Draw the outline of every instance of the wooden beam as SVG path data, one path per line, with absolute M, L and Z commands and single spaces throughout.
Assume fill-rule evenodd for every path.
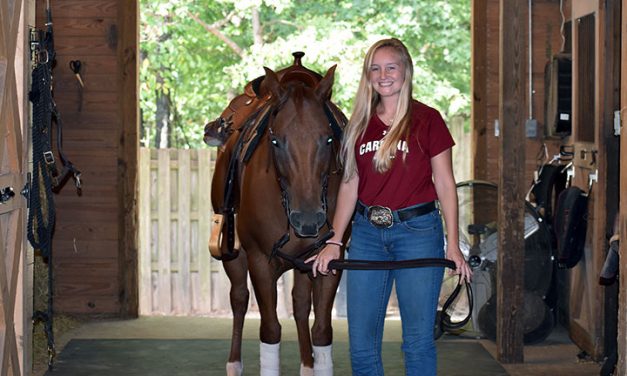
M 622 18 L 621 23 L 622 27 L 621 38 L 621 81 L 620 94 L 621 102 L 620 106 L 621 110 L 620 164 L 620 187 L 623 187 L 620 194 L 619 217 L 620 247 L 619 254 L 625 255 L 627 247 L 627 198 L 624 187 L 627 187 L 627 129 L 626 125 L 627 107 L 627 0 L 622 0 Z M 618 306 L 618 358 L 616 374 L 621 375 L 627 374 L 627 277 L 627 257 L 622 256 L 619 260 L 620 264 L 619 269 L 619 275 L 623 276 L 620 280 Z
M 499 162 L 498 217 L 499 241 L 497 265 L 497 359 L 503 363 L 520 363 L 524 361 L 523 348 L 523 319 L 524 260 L 525 162 L 525 84 L 526 68 L 525 30 L 527 10 L 527 0 L 500 0 L 499 106 L 499 117 L 501 124 L 499 148 Z
M 471 153 L 473 160 L 473 179 L 488 180 L 487 167 L 487 142 L 488 138 L 487 131 L 488 96 L 487 87 L 487 52 L 488 38 L 487 27 L 488 23 L 487 16 L 488 0 L 473 0 L 471 13 L 472 33 L 471 42 L 472 46 L 471 69 L 472 73 L 471 78 L 472 97 L 471 108 L 472 140 Z
M 117 5 L 118 34 L 117 47 L 118 72 L 118 95 L 120 127 L 118 147 L 118 178 L 119 238 L 119 249 L 120 313 L 122 317 L 137 317 L 138 313 L 139 292 L 138 283 L 138 211 L 137 203 L 138 191 L 138 163 L 139 157 L 138 134 L 138 34 L 139 16 L 138 1 L 118 0 Z
M 618 210 L 620 190 L 619 174 L 620 162 L 620 139 L 614 135 L 614 111 L 620 108 L 621 30 L 621 3 L 616 1 L 605 2 L 599 18 L 603 17 L 603 38 L 606 42 L 602 43 L 600 61 L 602 65 L 601 79 L 601 126 L 597 132 L 597 138 L 600 142 L 599 149 L 600 160 L 605 162 L 599 164 L 599 188 L 605 188 L 600 194 L 605 197 L 603 201 L 598 203 L 598 233 L 599 250 L 598 254 L 600 270 L 606 259 L 608 247 L 606 234 L 611 233 Z M 603 334 L 603 342 L 601 359 L 617 350 L 618 284 L 614 284 L 601 289 L 600 297 L 605 301 L 600 320 L 600 330 Z M 593 275 L 595 282 L 599 276 Z

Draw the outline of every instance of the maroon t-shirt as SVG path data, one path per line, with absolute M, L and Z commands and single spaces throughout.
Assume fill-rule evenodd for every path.
M 355 148 L 357 167 L 359 176 L 358 199 L 368 206 L 375 205 L 385 206 L 395 210 L 418 204 L 436 200 L 437 196 L 432 177 L 431 158 L 452 147 L 454 142 L 443 119 L 438 111 L 418 101 L 412 101 L 412 124 L 408 141 L 399 142 L 396 156 L 390 169 L 382 174 L 376 171 L 372 160 L 381 140 L 388 128 L 375 113 L 371 118 L 363 138 L 357 141 Z M 409 150 L 403 163 L 403 149 Z

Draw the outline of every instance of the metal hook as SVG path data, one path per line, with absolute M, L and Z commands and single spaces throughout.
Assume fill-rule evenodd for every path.
M 592 190 L 593 184 L 597 182 L 598 182 L 598 169 L 595 169 L 594 172 L 588 174 L 588 190 L 586 196 L 589 196 Z
M 566 180 L 566 187 L 570 187 L 575 176 L 575 169 L 572 162 L 570 162 L 564 169 L 566 172 L 567 177 Z

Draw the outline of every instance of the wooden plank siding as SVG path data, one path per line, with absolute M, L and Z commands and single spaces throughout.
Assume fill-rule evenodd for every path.
M 65 0 L 51 2 L 57 63 L 53 72 L 55 100 L 63 120 L 64 151 L 68 157 L 82 172 L 83 185 L 82 196 L 78 197 L 71 181 L 56 197 L 57 221 L 53 244 L 55 268 L 55 309 L 59 312 L 106 314 L 125 316 L 136 316 L 138 303 L 137 280 L 137 211 L 135 207 L 137 192 L 137 71 L 136 67 L 137 31 L 137 2 L 120 0 Z M 85 85 L 82 92 L 69 65 L 70 60 L 81 60 L 81 75 Z M 36 0 L 37 14 L 36 25 L 41 28 L 45 22 L 45 0 Z
M 473 79 L 477 80 L 473 87 L 473 127 L 474 169 L 475 179 L 487 180 L 495 183 L 499 181 L 498 140 L 495 134 L 495 123 L 499 121 L 499 43 L 500 23 L 499 18 L 500 0 L 485 0 L 485 15 L 480 14 L 482 1 L 473 2 L 474 13 L 486 23 L 484 32 L 480 27 L 473 35 L 473 47 L 485 44 L 485 61 L 480 61 L 480 51 L 473 51 L 473 63 L 485 67 L 481 77 L 474 77 L 479 66 L 473 72 Z M 528 188 L 533 178 L 533 173 L 537 166 L 536 156 L 544 142 L 547 146 L 551 156 L 557 153 L 559 145 L 569 141 L 555 137 L 545 137 L 545 91 L 544 76 L 545 66 L 554 54 L 559 53 L 563 45 L 560 30 L 562 20 L 558 2 L 551 0 L 534 0 L 532 9 L 533 25 L 532 43 L 533 51 L 532 77 L 533 85 L 533 117 L 538 120 L 537 138 L 525 138 L 525 148 L 527 157 L 525 161 L 525 186 Z M 527 28 L 526 17 L 527 11 L 525 6 L 525 23 L 523 28 L 525 43 L 523 47 L 524 58 L 527 62 Z M 524 114 L 528 118 L 528 94 L 524 98 Z M 485 98 L 476 97 L 483 90 L 480 86 L 483 79 L 485 83 Z M 528 93 L 528 79 L 525 75 L 525 93 Z M 568 11 L 568 5 L 564 1 L 564 10 Z M 476 88 L 482 90 L 475 92 Z

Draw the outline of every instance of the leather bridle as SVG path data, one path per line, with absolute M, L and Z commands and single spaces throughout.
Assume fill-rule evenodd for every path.
M 292 210 L 290 207 L 290 199 L 287 184 L 279 169 L 275 149 L 271 147 L 271 153 L 277 179 L 281 193 L 281 201 L 284 208 L 287 220 L 287 229 L 283 236 L 277 241 L 274 244 L 270 255 L 270 259 L 277 255 L 284 259 L 289 256 L 280 250 L 290 239 L 290 227 L 294 228 L 290 221 L 290 217 Z M 325 226 L 329 231 L 298 256 L 305 256 L 318 249 L 333 235 L 333 229 L 326 215 L 328 207 L 327 195 L 330 165 L 322 179 L 322 187 L 321 200 L 322 208 L 325 213 Z M 343 133 L 342 128 L 330 109 L 328 103 L 324 103 L 323 107 L 330 127 L 333 133 L 328 142 L 332 143 L 336 142 L 340 143 Z M 273 126 L 268 125 L 269 143 L 274 144 L 275 142 Z M 280 103 L 273 111 L 270 111 L 270 118 L 273 120 L 280 107 Z M 329 163 L 332 163 L 334 154 L 333 152 Z M 339 171 L 333 172 L 338 173 Z

